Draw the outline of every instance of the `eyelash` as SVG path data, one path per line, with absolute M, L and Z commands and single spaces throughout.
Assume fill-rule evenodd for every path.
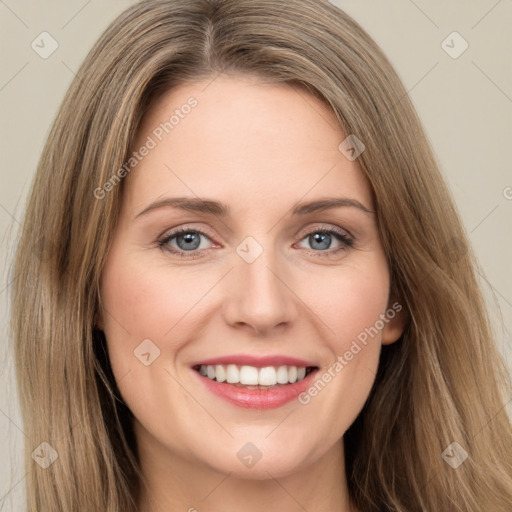
M 349 249 L 353 246 L 354 240 L 341 231 L 334 228 L 318 228 L 308 231 L 298 239 L 298 243 L 310 236 L 317 233 L 333 235 L 342 244 L 339 248 L 332 250 L 318 251 L 310 250 L 309 253 L 319 257 L 331 257 Z M 168 245 L 170 241 L 181 234 L 192 233 L 198 234 L 210 239 L 208 235 L 199 229 L 195 229 L 185 227 L 164 235 L 163 237 L 157 241 L 158 246 L 163 250 L 183 258 L 196 259 L 202 257 L 201 253 L 209 250 L 209 249 L 190 251 L 177 250 Z

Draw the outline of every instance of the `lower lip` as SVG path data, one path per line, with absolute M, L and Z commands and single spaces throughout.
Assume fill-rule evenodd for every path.
M 309 387 L 314 376 L 317 372 L 316 368 L 308 374 L 304 379 L 298 382 L 268 389 L 250 389 L 242 387 L 238 387 L 225 382 L 220 383 L 202 375 L 198 372 L 193 370 L 207 388 L 214 394 L 230 403 L 242 408 L 251 409 L 258 409 L 262 410 L 278 408 L 296 399 L 299 394 L 303 392 Z

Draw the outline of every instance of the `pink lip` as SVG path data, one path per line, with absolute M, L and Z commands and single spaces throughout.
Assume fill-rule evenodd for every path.
M 193 371 L 210 392 L 228 402 L 241 408 L 266 410 L 280 407 L 295 399 L 310 386 L 317 372 L 316 368 L 302 380 L 292 384 L 282 385 L 268 389 L 252 389 L 230 384 L 226 382 L 220 383 L 201 375 L 197 370 Z M 258 367 L 287 365 L 291 366 L 306 367 L 317 366 L 304 360 L 285 356 L 278 356 L 258 357 L 246 355 L 233 355 L 205 360 L 198 362 L 192 366 L 196 368 L 201 365 L 229 364 L 248 365 Z
M 203 376 L 196 372 L 197 376 L 212 393 L 230 403 L 242 408 L 266 410 L 280 407 L 297 398 L 297 396 L 311 386 L 312 379 L 317 372 L 315 371 L 309 374 L 302 380 L 293 384 L 289 384 L 271 389 L 249 389 L 229 384 L 225 382 L 220 383 Z
M 281 355 L 271 356 L 257 356 L 241 354 L 236 355 L 222 356 L 196 362 L 191 366 L 203 365 L 230 364 L 254 366 L 260 368 L 268 366 L 284 366 L 282 365 L 302 367 L 317 366 L 314 362 L 309 362 L 302 359 Z

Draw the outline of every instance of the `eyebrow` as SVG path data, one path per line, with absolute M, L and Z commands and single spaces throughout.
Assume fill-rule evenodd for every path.
M 170 207 L 198 213 L 202 213 L 222 217 L 226 217 L 230 215 L 230 210 L 229 206 L 214 200 L 198 198 L 184 197 L 174 197 L 172 198 L 163 198 L 152 203 L 143 210 L 137 214 L 135 218 L 140 217 L 160 208 Z M 331 197 L 307 202 L 296 203 L 292 209 L 292 215 L 299 216 L 341 207 L 350 207 L 358 209 L 366 213 L 373 214 L 374 212 L 355 199 L 343 197 Z

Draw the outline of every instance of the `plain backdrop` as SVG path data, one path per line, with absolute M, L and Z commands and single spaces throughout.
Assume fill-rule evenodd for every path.
M 510 55 L 512 48 L 512 2 L 508 0 L 449 1 L 407 0 L 339 0 L 334 3 L 347 11 L 371 34 L 393 63 L 403 81 L 427 131 L 483 269 L 482 283 L 489 305 L 500 349 L 512 372 L 511 330 L 512 326 L 512 174 L 509 154 L 512 141 L 512 69 Z M 20 452 L 24 441 L 34 448 L 42 441 L 26 439 L 17 405 L 7 327 L 9 287 L 12 277 L 10 270 L 13 249 L 22 221 L 27 193 L 46 137 L 62 98 L 80 64 L 93 43 L 114 17 L 133 2 L 117 0 L 44 1 L 0 0 L 0 107 L 1 111 L 0 164 L 0 325 L 2 330 L 0 381 L 0 511 L 22 510 L 25 473 Z M 47 32 L 59 47 L 45 59 L 33 47 L 45 36 L 45 52 L 51 49 L 51 40 L 41 32 Z

